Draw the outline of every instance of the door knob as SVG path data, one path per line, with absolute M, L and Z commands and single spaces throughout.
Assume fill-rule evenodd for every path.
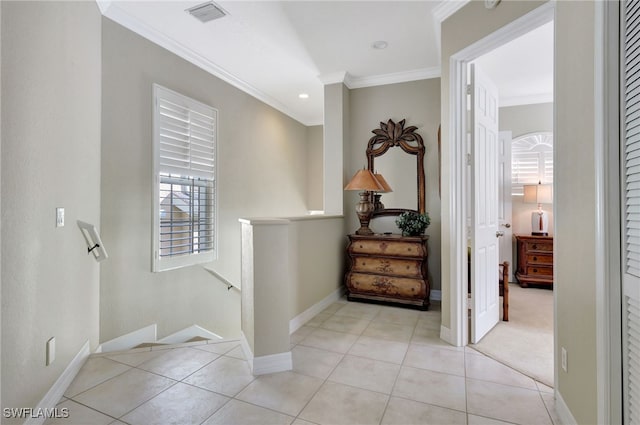
M 504 236 L 504 231 L 496 231 L 496 237 L 500 237 Z
M 505 223 L 507 224 L 501 224 L 501 226 L 504 226 L 506 228 L 510 228 L 511 226 L 511 224 L 509 223 Z

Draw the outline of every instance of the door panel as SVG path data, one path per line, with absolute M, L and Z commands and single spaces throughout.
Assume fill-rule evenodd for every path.
M 496 87 L 473 63 L 471 69 L 471 205 L 472 217 L 471 244 L 472 250 L 471 281 L 472 289 L 471 342 L 476 343 L 491 329 L 498 323 L 499 317 L 498 269 L 499 257 L 499 247 L 498 232 L 499 228 L 498 209 L 498 93 Z

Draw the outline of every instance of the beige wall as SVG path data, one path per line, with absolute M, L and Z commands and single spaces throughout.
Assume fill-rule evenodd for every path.
M 594 2 L 557 2 L 556 7 L 556 120 L 554 177 L 555 185 L 555 256 L 558 260 L 555 267 L 556 279 L 555 285 L 557 308 L 557 329 L 556 364 L 560 364 L 560 348 L 565 347 L 568 353 L 568 372 L 559 371 L 557 387 L 577 422 L 581 424 L 597 423 L 596 356 L 596 228 L 595 135 L 593 118 L 595 114 L 594 87 L 594 35 L 595 7 Z
M 429 236 L 429 275 L 432 289 L 440 289 L 440 199 L 438 191 L 438 156 L 437 133 L 440 122 L 440 78 L 350 90 L 350 135 L 348 139 L 349 161 L 345 161 L 345 169 L 350 179 L 357 170 L 367 166 L 366 152 L 368 140 L 373 136 L 372 130 L 378 128 L 381 121 L 406 119 L 406 126 L 416 126 L 425 143 L 426 209 L 431 217 L 431 224 L 426 232 Z M 390 172 L 380 169 L 395 193 L 402 192 L 403 187 L 410 185 L 416 186 L 415 156 L 397 155 L 394 163 L 385 164 Z M 345 220 L 348 232 L 352 233 L 360 226 L 354 209 L 359 200 L 358 192 L 346 192 L 345 209 Z M 390 231 L 399 232 L 393 220 L 394 219 L 374 219 L 370 226 L 376 232 Z M 406 207 L 416 208 L 417 202 L 415 193 L 413 195 L 414 201 Z M 388 195 L 383 195 L 382 200 L 386 207 L 394 207 L 390 202 L 384 202 Z
M 594 2 L 579 2 L 556 2 L 555 81 L 556 130 L 554 135 L 555 149 L 555 236 L 557 265 L 555 289 L 557 310 L 557 345 L 555 349 L 555 362 L 558 366 L 560 347 L 566 347 L 568 351 L 568 373 L 560 371 L 556 387 L 578 424 L 597 424 L 595 289 L 595 233 L 596 227 L 595 202 L 594 133 L 593 121 L 594 113 Z M 483 2 L 471 2 L 442 24 L 442 64 L 443 168 L 449 169 L 451 153 L 449 145 L 449 57 L 538 6 L 544 2 L 513 1 L 501 2 L 495 10 L 485 10 Z M 443 202 L 443 282 L 449 282 L 451 262 L 446 236 L 451 233 L 449 202 Z M 447 328 L 451 322 L 448 285 L 443 285 L 442 324 Z M 443 179 L 443 200 L 451 198 L 450 181 L 448 177 Z
M 4 2 L 0 3 L 2 13 L 1 35 L 2 77 L 2 268 L 2 346 L 1 385 L 4 389 L 2 407 L 35 407 L 88 339 L 93 350 L 98 344 L 99 318 L 99 266 L 87 252 L 87 246 L 75 221 L 82 220 L 100 226 L 100 108 L 101 99 L 100 14 L 97 5 L 91 2 Z M 45 342 L 52 337 L 56 337 L 56 360 L 51 366 L 45 366 Z M 65 227 L 55 228 L 55 207 L 65 207 Z
M 323 152 L 323 126 L 311 126 L 307 128 L 307 194 L 307 208 L 310 210 L 324 210 L 323 201 L 323 161 L 324 157 Z
M 104 341 L 157 322 L 159 338 L 195 323 L 224 336 L 238 336 L 240 326 L 240 297 L 237 291 L 230 291 L 199 266 L 151 274 L 152 161 L 151 106 L 152 84 L 157 83 L 219 109 L 218 152 L 218 260 L 212 265 L 220 274 L 235 283 L 240 282 L 240 258 L 241 242 L 239 217 L 303 215 L 307 209 L 307 131 L 306 127 L 241 91 L 107 19 L 103 19 L 103 103 L 102 188 L 103 238 L 111 257 L 101 268 L 100 339 Z
M 290 249 L 292 273 L 292 288 L 289 295 L 290 309 L 290 319 L 292 319 L 333 293 L 343 285 L 344 255 L 346 243 L 343 217 L 325 217 L 313 216 L 302 218 L 291 218 L 290 229 Z
M 499 108 L 499 121 L 500 131 L 512 131 L 512 135 L 513 139 L 523 135 L 535 132 L 553 132 L 553 103 L 546 103 L 542 104 L 524 105 Z M 514 234 L 531 234 L 531 212 L 537 208 L 537 205 L 525 204 L 522 196 L 512 196 L 512 230 Z M 551 204 L 542 206 L 549 218 L 549 234 L 553 236 L 554 232 L 553 208 Z

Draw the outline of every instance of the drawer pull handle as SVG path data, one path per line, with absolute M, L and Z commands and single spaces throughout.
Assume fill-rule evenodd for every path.
M 363 247 L 363 245 L 358 246 L 362 249 Z
M 537 269 L 533 269 L 533 272 L 536 273 L 539 271 Z
M 537 257 L 533 257 L 533 260 L 536 261 L 537 261 Z
M 535 244 L 533 244 L 532 247 L 532 249 L 537 249 L 537 245 Z

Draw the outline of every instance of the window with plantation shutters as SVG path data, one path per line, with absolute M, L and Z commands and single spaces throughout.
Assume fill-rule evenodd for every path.
M 621 91 L 622 109 L 621 118 L 622 132 L 621 149 L 623 153 L 621 161 L 623 184 L 622 199 L 623 251 L 623 334 L 624 402 L 625 410 L 623 416 L 626 424 L 640 424 L 640 1 L 626 1 L 621 3 L 621 77 Z
M 217 111 L 213 108 L 158 85 L 154 85 L 154 116 L 154 132 L 153 136 L 154 156 L 154 216 L 153 271 L 161 271 L 211 261 L 215 258 L 216 238 L 216 155 Z
M 552 133 L 544 132 L 529 134 L 512 139 L 512 195 L 521 197 L 524 193 L 523 186 L 528 185 L 541 183 L 550 185 L 553 181 L 553 138 Z

